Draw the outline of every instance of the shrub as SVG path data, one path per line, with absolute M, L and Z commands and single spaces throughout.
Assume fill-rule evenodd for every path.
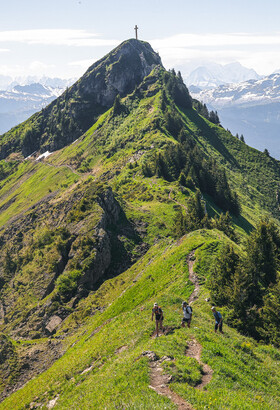
M 77 270 L 71 270 L 73 271 L 65 272 L 63 275 L 59 276 L 56 282 L 57 292 L 57 294 L 63 302 L 70 300 L 73 295 L 74 295 L 76 291 L 78 286 L 78 282 L 81 276 L 81 271 Z

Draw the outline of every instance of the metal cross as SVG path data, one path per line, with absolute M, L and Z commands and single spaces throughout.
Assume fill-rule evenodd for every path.
M 138 40 L 138 27 L 136 24 L 134 28 L 135 30 L 136 40 Z

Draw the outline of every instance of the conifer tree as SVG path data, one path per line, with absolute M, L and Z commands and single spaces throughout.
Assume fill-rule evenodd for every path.
M 218 229 L 224 232 L 231 240 L 236 241 L 236 236 L 232 223 L 232 219 L 228 211 L 225 214 L 223 213 L 220 214 L 219 218 L 216 217 L 214 218 L 213 227 Z
M 178 180 L 179 184 L 185 187 L 186 187 L 186 177 L 184 173 L 185 172 L 181 172 Z
M 231 321 L 240 331 L 258 338 L 260 337 L 258 329 L 262 324 L 260 314 L 260 310 L 264 303 L 268 287 L 275 285 L 277 278 L 277 269 L 279 265 L 279 249 L 277 245 L 279 239 L 279 235 L 274 224 L 268 221 L 261 221 L 257 226 L 248 239 L 246 245 L 246 255 L 238 267 L 234 278 L 233 295 L 231 303 L 232 310 Z
M 204 208 L 201 201 L 201 195 L 200 191 L 197 191 L 194 196 L 188 202 L 188 211 L 186 216 L 187 224 L 187 231 L 191 231 L 202 228 L 203 226 L 204 219 L 205 215 Z
M 232 295 L 233 281 L 234 275 L 239 261 L 239 257 L 234 251 L 233 246 L 225 245 L 216 259 L 214 271 L 211 276 L 209 286 L 210 288 L 211 298 L 213 302 L 219 305 L 225 305 L 230 303 Z
M 115 115 L 119 115 L 122 111 L 122 107 L 120 99 L 120 95 L 118 94 L 115 99 L 113 107 L 113 113 L 114 117 Z
M 280 313 L 280 277 L 276 284 L 270 288 L 264 298 L 264 305 L 261 312 L 262 327 L 258 329 L 260 333 L 266 341 L 269 341 L 279 348 L 280 344 L 280 319 L 279 321 Z
M 183 215 L 182 209 L 180 206 L 176 213 L 174 220 L 174 236 L 175 238 L 179 238 L 186 234 L 187 230 L 187 219 L 185 213 Z

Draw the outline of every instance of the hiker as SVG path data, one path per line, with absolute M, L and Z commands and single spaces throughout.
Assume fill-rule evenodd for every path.
M 162 322 L 164 318 L 163 317 L 163 312 L 161 308 L 162 307 L 159 307 L 157 303 L 154 303 L 154 306 L 152 310 L 152 322 L 155 314 L 156 330 L 156 337 L 158 337 L 158 326 L 160 326 L 161 331 L 162 329 Z
M 224 333 L 222 329 L 223 323 L 223 321 L 221 313 L 217 311 L 215 307 L 213 305 L 211 309 L 215 319 L 215 333 L 217 333 L 217 329 L 219 329 L 220 333 Z
M 192 310 L 191 306 L 188 305 L 187 302 L 183 302 L 182 304 L 183 316 L 181 324 L 183 328 L 184 327 L 186 322 L 189 329 L 190 327 L 192 316 Z

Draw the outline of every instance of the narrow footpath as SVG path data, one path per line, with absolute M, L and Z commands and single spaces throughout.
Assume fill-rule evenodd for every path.
M 183 410 L 194 410 L 194 408 L 181 397 L 170 389 L 168 385 L 171 381 L 171 377 L 163 373 L 163 369 L 161 368 L 161 364 L 163 360 L 167 360 L 164 356 L 161 360 L 157 360 L 150 362 L 150 377 L 151 379 L 149 387 L 156 391 L 158 394 L 163 395 L 169 398 L 173 403 L 177 405 L 178 409 Z
M 164 360 L 172 360 L 165 356 L 159 359 L 153 352 L 144 352 L 143 355 L 147 355 L 150 361 L 149 365 L 150 369 L 150 388 L 157 392 L 159 394 L 167 397 L 175 404 L 179 410 L 195 410 L 190 404 L 181 397 L 170 389 L 168 385 L 172 380 L 171 376 L 164 374 L 161 365 Z M 185 355 L 196 359 L 202 367 L 202 377 L 201 382 L 194 388 L 201 390 L 209 383 L 213 375 L 213 371 L 210 366 L 202 362 L 201 357 L 202 347 L 195 338 L 191 338 L 191 340 L 187 342 L 188 344 Z M 195 261 L 195 249 L 187 257 L 187 261 L 189 272 L 189 278 L 195 287 L 189 299 L 189 304 L 191 304 L 198 298 L 199 290 L 199 282 L 193 268 Z M 165 332 L 162 333 L 164 336 Z
M 201 357 L 202 347 L 197 340 L 193 338 L 188 342 L 188 346 L 186 350 L 186 356 L 190 357 L 195 358 L 202 367 L 202 381 L 194 388 L 201 389 L 209 383 L 213 375 L 213 371 L 209 365 L 205 364 L 201 361 Z M 189 300 L 189 304 L 192 304 L 198 297 L 199 291 L 199 287 L 200 289 L 198 278 L 194 271 L 193 267 L 195 262 L 195 249 L 187 257 L 187 261 L 189 273 L 189 279 L 195 286 L 194 290 L 190 296 Z

